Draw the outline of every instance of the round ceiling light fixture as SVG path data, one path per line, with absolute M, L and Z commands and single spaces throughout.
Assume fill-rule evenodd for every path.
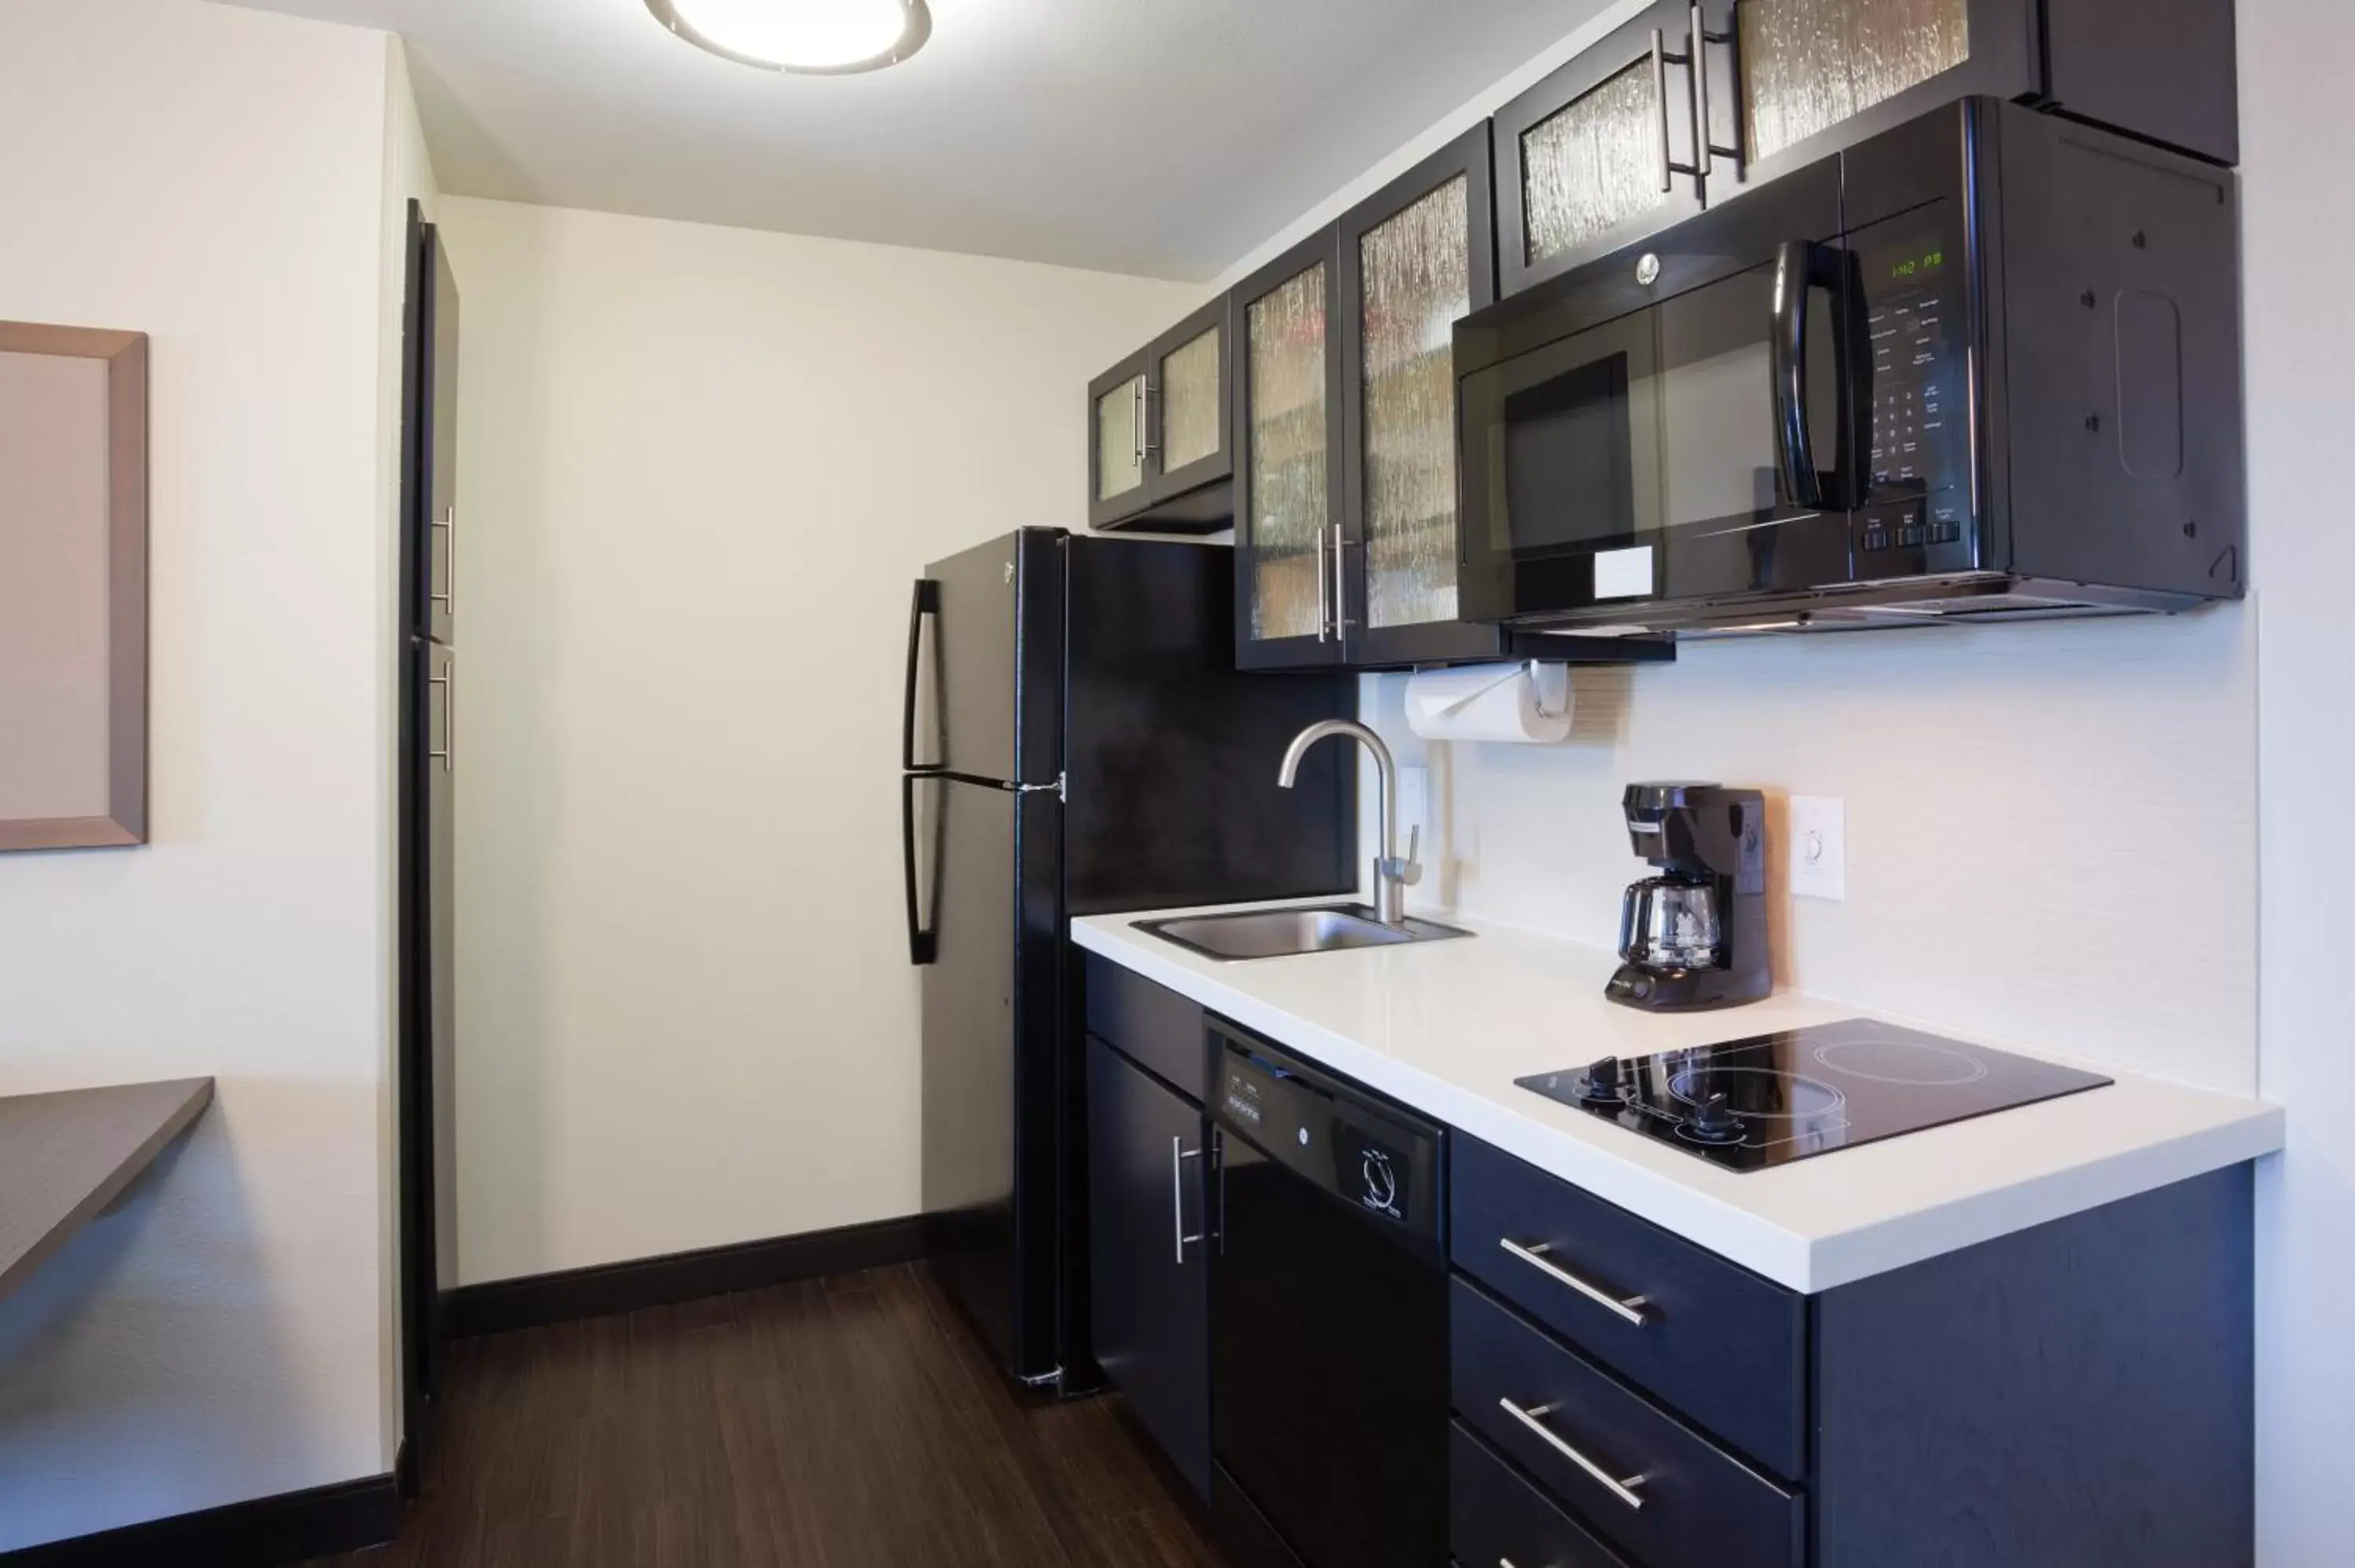
M 917 51 L 930 36 L 932 22 L 926 0 L 645 0 L 648 9 L 669 31 L 713 54 L 760 69 L 811 74 L 847 74 L 878 69 L 903 61 Z

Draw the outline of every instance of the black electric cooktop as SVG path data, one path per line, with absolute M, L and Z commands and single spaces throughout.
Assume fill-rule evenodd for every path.
M 1607 1057 L 1589 1066 L 1519 1078 L 1516 1084 L 1733 1170 L 1753 1171 L 2111 1084 L 2106 1077 L 1869 1020 L 1856 1019 L 1624 1061 Z

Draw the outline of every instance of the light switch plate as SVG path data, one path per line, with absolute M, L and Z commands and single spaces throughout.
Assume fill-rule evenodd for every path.
M 1793 796 L 1789 801 L 1789 880 L 1792 895 L 1844 902 L 1846 896 L 1844 800 L 1838 798 Z

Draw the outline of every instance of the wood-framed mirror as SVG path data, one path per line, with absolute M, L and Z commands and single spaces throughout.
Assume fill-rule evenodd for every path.
M 0 851 L 133 845 L 147 841 L 147 337 L 132 332 L 0 322 Z

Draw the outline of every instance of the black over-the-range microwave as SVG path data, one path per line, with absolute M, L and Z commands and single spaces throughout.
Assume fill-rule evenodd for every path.
M 1725 201 L 1646 242 L 1465 318 L 1456 325 L 1462 610 L 1466 619 L 1521 625 L 1729 632 L 2187 609 L 2243 593 L 2245 518 L 2236 189 L 2231 171 L 1996 99 L 1965 100 Z

